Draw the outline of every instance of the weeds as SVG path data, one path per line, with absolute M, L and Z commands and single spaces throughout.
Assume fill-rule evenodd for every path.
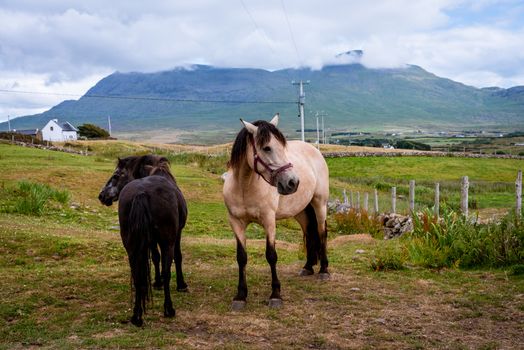
M 25 181 L 20 181 L 18 184 L 18 188 L 14 191 L 16 198 L 12 207 L 7 207 L 5 211 L 27 215 L 34 215 L 39 216 L 43 214 L 50 200 L 57 202 L 64 205 L 68 203 L 70 199 L 70 193 L 66 190 L 57 190 L 50 187 L 49 185 Z
M 358 210 L 351 208 L 348 213 L 339 213 L 332 215 L 335 222 L 335 230 L 341 234 L 351 234 L 368 233 L 375 237 L 382 234 L 382 226 L 377 217 L 368 214 L 368 212 L 364 210 Z
M 383 241 L 379 243 L 370 262 L 370 267 L 375 271 L 380 271 L 399 270 L 403 269 L 406 261 L 406 249 L 396 240 L 391 240 L 387 241 Z

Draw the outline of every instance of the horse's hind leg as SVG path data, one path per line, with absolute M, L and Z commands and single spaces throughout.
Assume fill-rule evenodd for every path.
M 151 251 L 151 255 L 155 271 L 155 278 L 153 286 L 156 289 L 161 289 L 163 285 L 160 270 L 160 254 L 158 250 L 158 246 L 156 242 L 152 242 L 150 249 Z
M 313 198 L 311 203 L 314 209 L 315 213 L 318 232 L 320 242 L 319 243 L 318 255 L 320 260 L 320 267 L 319 274 L 321 279 L 328 279 L 329 277 L 328 267 L 327 248 L 327 224 L 326 220 L 327 216 L 327 201 L 319 198 Z
M 171 266 L 174 257 L 173 256 L 174 246 L 171 244 L 165 243 L 160 243 L 161 247 L 162 271 L 162 276 L 164 287 L 164 317 L 175 317 L 175 310 L 173 307 L 170 291 Z
M 176 273 L 177 291 L 182 292 L 186 292 L 188 291 L 188 287 L 184 280 L 182 269 L 182 257 L 180 240 L 181 238 L 181 232 L 179 232 L 177 238 L 175 242 L 174 255 L 174 259 L 175 263 Z
M 300 225 L 302 229 L 304 236 L 304 241 L 306 249 L 307 257 L 306 263 L 300 273 L 301 276 L 306 276 L 314 274 L 313 266 L 317 264 L 318 260 L 318 253 L 319 239 L 318 234 L 316 230 L 316 221 L 314 217 L 312 219 L 311 215 L 314 215 L 312 207 L 308 206 L 305 210 L 296 215 L 295 218 Z

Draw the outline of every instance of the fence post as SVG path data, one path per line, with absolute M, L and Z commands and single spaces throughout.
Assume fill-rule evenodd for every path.
M 415 210 L 415 180 L 410 180 L 409 183 L 409 205 L 410 213 L 413 214 Z
M 519 170 L 517 175 L 516 184 L 516 212 L 517 218 L 521 218 L 522 198 L 522 170 Z
M 348 199 L 346 191 L 346 189 L 343 189 L 343 202 L 344 204 L 348 204 Z
M 364 209 L 367 213 L 368 210 L 368 207 L 369 195 L 366 191 L 364 194 L 364 201 L 363 205 Z
M 440 191 L 440 187 L 439 183 L 436 183 L 435 186 L 435 195 L 434 210 L 434 214 L 437 219 L 439 218 L 439 205 Z
M 461 191 L 461 208 L 462 212 L 465 217 L 468 217 L 468 197 L 469 181 L 468 176 L 463 176 L 462 178 Z
M 391 190 L 391 212 L 394 213 L 396 212 L 396 187 L 392 187 Z
M 356 209 L 359 210 L 360 210 L 360 192 L 357 192 L 356 195 Z
M 351 190 L 350 192 L 350 196 L 349 201 L 350 199 L 349 205 L 350 203 L 350 208 L 354 208 L 353 192 Z
M 374 189 L 374 211 L 375 215 L 378 215 L 379 213 L 378 196 L 378 192 L 377 189 Z

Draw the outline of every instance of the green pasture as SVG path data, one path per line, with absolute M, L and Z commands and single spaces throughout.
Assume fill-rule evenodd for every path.
M 264 232 L 258 225 L 251 225 L 248 231 L 248 306 L 241 312 L 230 311 L 230 303 L 236 291 L 237 275 L 235 244 L 227 219 L 227 211 L 222 201 L 220 175 L 225 169 L 226 156 L 209 157 L 193 154 L 168 154 L 173 172 L 188 201 L 189 219 L 182 240 L 184 270 L 190 293 L 172 293 L 177 315 L 173 320 L 162 317 L 162 292 L 154 291 L 153 303 L 145 316 L 145 327 L 137 328 L 127 322 L 132 312 L 131 295 L 127 257 L 120 241 L 116 206 L 104 207 L 97 200 L 98 192 L 112 173 L 116 157 L 145 151 L 128 145 L 86 156 L 0 144 L 0 349 L 100 349 L 163 348 L 192 349 L 301 348 L 330 349 L 517 348 L 524 343 L 524 277 L 507 269 L 485 269 L 463 270 L 455 268 L 432 269 L 413 266 L 389 272 L 376 272 L 371 268 L 377 252 L 386 243 L 366 235 L 349 235 L 337 231 L 332 217 L 328 219 L 330 231 L 329 249 L 331 280 L 324 283 L 315 277 L 296 276 L 305 261 L 299 226 L 292 219 L 280 222 L 277 229 L 278 269 L 284 301 L 283 309 L 268 309 L 267 302 L 270 292 L 270 272 L 265 256 Z M 341 197 L 341 189 L 368 191 L 378 187 L 385 201 L 389 185 L 406 186 L 411 178 L 420 183 L 420 198 L 431 197 L 432 183 L 438 180 L 450 188 L 449 197 L 452 206 L 455 186 L 462 175 L 469 175 L 480 206 L 506 208 L 512 205 L 513 180 L 523 161 L 484 159 L 378 157 L 329 159 L 332 195 Z M 50 195 L 38 215 L 16 213 L 16 203 L 26 195 L 24 183 L 46 184 L 51 191 L 68 192 L 67 198 Z
M 432 207 L 434 203 L 435 183 L 440 183 L 440 195 L 441 203 L 455 209 L 459 209 L 461 184 L 462 176 L 469 176 L 469 204 L 472 210 L 492 208 L 508 210 L 514 207 L 515 199 L 515 182 L 518 170 L 524 169 L 524 160 L 512 159 L 464 158 L 452 157 L 351 157 L 347 158 L 333 158 L 327 159 L 332 181 L 332 195 L 341 198 L 339 187 L 346 188 L 348 193 L 353 190 L 356 199 L 356 191 L 360 192 L 361 201 L 365 192 L 369 192 L 370 204 L 374 188 L 379 189 L 379 209 L 386 211 L 391 207 L 390 190 L 394 185 L 397 189 L 398 200 L 397 205 L 398 211 L 407 212 L 407 200 L 409 193 L 409 180 L 415 180 L 416 184 L 415 197 L 417 209 Z

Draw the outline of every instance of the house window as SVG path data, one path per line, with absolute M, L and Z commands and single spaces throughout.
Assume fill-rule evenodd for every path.
M 54 129 L 52 125 L 50 128 L 50 131 L 53 131 Z

